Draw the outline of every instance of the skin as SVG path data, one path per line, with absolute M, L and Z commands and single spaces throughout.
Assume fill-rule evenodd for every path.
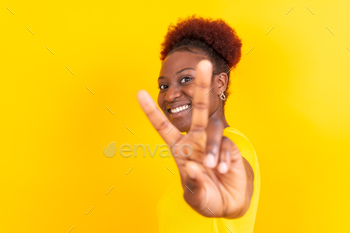
M 217 75 L 212 75 L 213 65 L 201 50 L 190 48 L 198 54 L 185 51 L 173 52 L 167 56 L 163 63 L 158 81 L 160 88 L 158 99 L 158 108 L 149 94 L 144 90 L 140 90 L 137 94 L 139 104 L 154 127 L 163 139 L 172 148 L 172 153 L 180 173 L 184 199 L 194 210 L 206 217 L 222 217 L 232 219 L 242 217 L 249 208 L 253 190 L 254 173 L 249 163 L 242 156 L 236 145 L 228 138 L 223 136 L 223 129 L 229 126 L 225 117 L 222 101 L 219 97 L 219 93 L 226 91 L 228 78 L 225 72 Z M 171 114 L 168 109 L 177 107 L 189 104 L 189 108 L 181 112 Z M 191 156 L 180 156 L 180 146 L 187 144 L 192 148 L 192 155 L 189 146 L 182 146 L 182 154 Z M 179 132 L 188 132 L 185 136 Z M 193 68 L 184 70 L 184 68 Z
M 208 58 L 200 50 L 190 48 L 198 54 L 196 54 L 184 51 L 180 52 L 175 52 L 166 57 L 161 68 L 158 80 L 158 86 L 161 88 L 158 96 L 158 105 L 169 120 L 182 132 L 189 132 L 190 123 L 192 118 L 192 111 L 188 112 L 188 114 L 184 114 L 179 117 L 173 116 L 175 115 L 168 112 L 169 108 L 175 108 L 187 104 L 191 104 L 190 109 L 192 106 L 194 87 L 195 70 L 199 61 Z M 226 91 L 228 78 L 226 74 L 224 73 L 215 76 L 211 86 L 215 87 L 208 93 L 210 102 L 209 109 L 209 114 L 210 118 L 217 118 L 221 119 L 225 127 L 229 127 L 224 114 L 222 100 L 218 97 L 218 93 Z M 183 71 L 178 74 L 175 73 L 184 69 L 185 68 L 192 68 Z

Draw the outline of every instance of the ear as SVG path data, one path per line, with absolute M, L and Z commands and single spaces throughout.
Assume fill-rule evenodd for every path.
M 221 73 L 216 80 L 217 82 L 218 92 L 225 92 L 226 88 L 227 90 L 228 81 L 228 77 L 226 73 Z

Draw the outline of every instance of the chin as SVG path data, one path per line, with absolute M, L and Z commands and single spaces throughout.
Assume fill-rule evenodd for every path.
M 174 126 L 178 128 L 180 132 L 186 132 L 187 133 L 190 129 L 190 124 L 182 125 L 182 124 L 178 126 L 176 126 L 176 125 Z
M 168 118 L 171 123 L 181 132 L 188 132 L 190 128 L 190 123 L 192 123 L 188 120 L 183 120 L 175 119 L 177 120 L 171 119 Z
M 167 112 L 163 111 L 164 114 L 170 122 L 181 132 L 188 132 L 190 129 L 192 114 L 192 112 L 190 112 L 187 114 L 186 115 L 186 111 L 184 111 L 174 114 Z

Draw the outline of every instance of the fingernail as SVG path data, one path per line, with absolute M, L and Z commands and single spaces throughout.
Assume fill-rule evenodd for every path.
M 195 173 L 193 169 L 188 169 L 187 171 L 188 175 L 191 179 L 195 179 Z
M 228 167 L 226 163 L 224 162 L 220 162 L 219 166 L 218 167 L 218 171 L 221 173 L 226 173 L 228 171 Z
M 213 154 L 212 153 L 208 153 L 207 157 L 205 159 L 205 164 L 206 166 L 211 168 L 215 167 L 215 158 Z

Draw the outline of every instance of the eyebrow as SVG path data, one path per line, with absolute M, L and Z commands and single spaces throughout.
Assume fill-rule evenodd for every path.
M 184 71 L 185 70 L 189 69 L 196 70 L 193 68 L 188 67 L 186 68 L 185 68 L 181 70 L 180 70 L 175 73 L 176 75 Z M 163 76 L 161 76 L 157 79 L 163 79 L 166 77 Z

